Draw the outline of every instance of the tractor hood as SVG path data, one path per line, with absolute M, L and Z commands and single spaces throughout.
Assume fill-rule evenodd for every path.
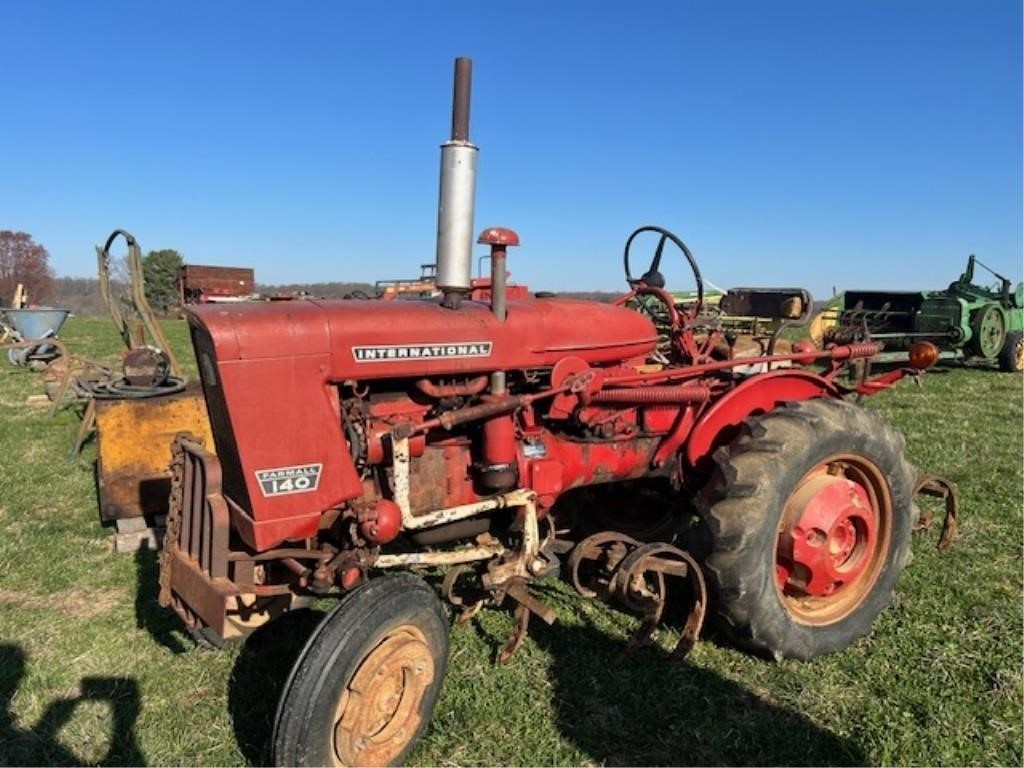
M 459 310 L 450 310 L 431 300 L 323 300 L 199 306 L 190 309 L 193 324 L 202 324 L 211 337 L 217 362 L 267 359 L 303 355 L 329 355 L 327 378 L 334 380 L 444 375 L 546 367 L 571 354 L 597 366 L 643 356 L 655 349 L 656 330 L 648 318 L 624 308 L 587 301 L 550 298 L 509 301 L 507 320 L 500 322 L 484 302 L 465 302 Z

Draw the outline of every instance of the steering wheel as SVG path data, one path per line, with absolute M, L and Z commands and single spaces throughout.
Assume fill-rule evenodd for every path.
M 665 280 L 659 270 L 666 242 L 671 241 L 685 256 L 693 273 L 697 290 L 697 298 L 687 315 L 688 320 L 696 319 L 703 305 L 704 293 L 703 282 L 699 268 L 690 250 L 680 238 L 668 230 L 657 226 L 649 225 L 638 228 L 627 239 L 624 250 L 624 265 L 626 281 L 634 293 L 655 295 L 666 304 L 673 319 L 676 315 L 675 302 L 664 288 Z M 636 237 L 647 232 L 653 232 L 661 234 L 653 258 L 647 271 L 638 279 L 633 277 L 631 269 L 631 247 Z

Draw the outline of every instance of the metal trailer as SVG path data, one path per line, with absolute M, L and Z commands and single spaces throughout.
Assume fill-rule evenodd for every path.
M 196 265 L 189 264 L 182 267 L 179 274 L 179 300 L 181 305 L 211 302 L 236 301 L 252 299 L 255 294 L 254 269 L 243 267 Z

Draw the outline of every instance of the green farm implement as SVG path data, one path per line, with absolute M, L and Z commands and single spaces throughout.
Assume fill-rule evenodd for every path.
M 963 274 L 945 290 L 908 292 L 848 290 L 838 298 L 837 305 L 827 310 L 823 323 L 825 340 L 843 344 L 858 341 L 883 342 L 886 355 L 905 358 L 907 350 L 917 341 L 929 341 L 937 345 L 945 358 L 970 358 L 997 361 L 1001 370 L 1011 372 L 1024 370 L 1024 283 L 1018 283 L 1015 290 L 1011 290 L 1011 281 L 982 264 L 972 253 Z M 974 283 L 975 267 L 981 267 L 991 273 L 998 281 L 990 287 L 982 287 Z

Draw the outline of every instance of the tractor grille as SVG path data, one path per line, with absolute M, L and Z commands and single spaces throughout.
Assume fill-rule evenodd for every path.
M 172 507 L 180 506 L 180 524 L 175 543 L 180 551 L 188 556 L 200 569 L 213 578 L 226 578 L 229 525 L 228 509 L 221 492 L 221 469 L 216 456 L 207 451 L 199 444 L 187 438 L 179 437 L 174 446 L 180 450 L 180 461 L 176 463 L 172 484 Z M 173 497 L 176 491 L 180 491 L 180 505 L 175 505 Z M 174 487 L 180 473 L 180 487 Z
M 229 510 L 221 490 L 221 468 L 217 457 L 193 439 L 184 435 L 177 435 L 172 448 L 172 486 L 160 571 L 160 605 L 173 606 L 191 627 L 196 616 L 215 615 L 223 602 L 216 593 L 234 591 L 228 579 Z

